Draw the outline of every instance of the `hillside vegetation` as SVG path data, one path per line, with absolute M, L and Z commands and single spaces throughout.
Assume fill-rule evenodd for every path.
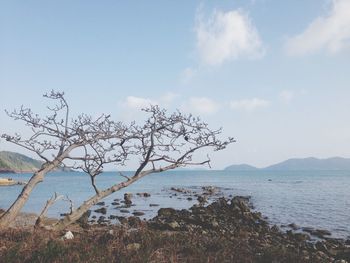
M 0 172 L 10 172 L 15 173 L 28 172 L 32 172 L 36 171 L 41 167 L 42 163 L 42 162 L 39 161 L 18 153 L 11 152 L 5 151 L 0 151 Z

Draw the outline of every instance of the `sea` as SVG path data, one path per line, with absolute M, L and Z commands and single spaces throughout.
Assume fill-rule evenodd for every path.
M 130 212 L 141 211 L 145 213 L 144 218 L 150 218 L 156 215 L 159 208 L 164 207 L 172 207 L 178 209 L 187 209 L 198 202 L 195 198 L 191 200 L 171 193 L 170 187 L 192 189 L 198 189 L 204 186 L 215 186 L 222 190 L 224 196 L 250 196 L 254 209 L 262 213 L 270 223 L 280 227 L 292 223 L 302 227 L 310 227 L 329 230 L 334 238 L 350 238 L 350 171 L 269 171 L 265 170 L 251 171 L 180 170 L 148 175 L 132 185 L 115 193 L 104 200 L 109 212 L 118 215 L 119 211 L 111 203 L 116 199 L 123 199 L 124 193 L 134 193 L 133 202 L 134 206 L 130 208 Z M 65 196 L 53 205 L 48 212 L 48 216 L 59 218 L 60 214 L 68 212 L 70 204 L 67 200 L 72 200 L 74 207 L 78 206 L 86 199 L 92 196 L 94 192 L 88 175 L 78 172 L 54 172 L 47 175 L 42 183 L 38 184 L 22 211 L 40 213 L 46 202 L 55 193 Z M 0 186 L 0 208 L 7 209 L 20 193 L 23 186 Z M 112 185 L 125 179 L 116 172 L 104 172 L 97 177 L 97 185 L 101 189 Z M 28 181 L 32 174 L 1 174 L 1 177 L 10 177 L 16 180 Z M 134 194 L 148 192 L 150 197 L 139 197 Z M 158 204 L 157 208 L 149 205 L 150 204 Z M 132 172 L 125 172 L 127 176 Z

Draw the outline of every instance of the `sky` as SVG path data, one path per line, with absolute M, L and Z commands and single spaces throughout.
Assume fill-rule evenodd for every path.
M 127 122 L 134 119 L 142 121 L 141 108 L 154 103 L 171 111 L 176 109 L 199 116 L 213 128 L 223 127 L 223 137 L 232 136 L 238 141 L 223 151 L 211 153 L 213 169 L 220 169 L 232 164 L 246 163 L 262 167 L 291 158 L 315 157 L 324 158 L 335 156 L 350 157 L 350 0 L 290 0 L 168 1 L 0 1 L 0 133 L 27 133 L 22 123 L 14 122 L 3 111 L 25 105 L 42 114 L 47 104 L 42 95 L 51 90 L 64 91 L 74 114 L 87 113 L 96 116 L 101 113 L 111 114 L 114 119 Z M 0 149 L 28 153 L 2 140 Z

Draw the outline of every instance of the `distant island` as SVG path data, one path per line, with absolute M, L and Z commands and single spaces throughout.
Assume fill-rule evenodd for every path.
M 335 157 L 324 159 L 320 159 L 312 157 L 307 158 L 297 158 L 289 159 L 285 161 L 263 168 L 259 168 L 246 164 L 230 165 L 223 170 L 238 171 L 242 171 L 265 170 L 284 170 L 288 171 L 309 170 L 350 170 L 350 158 Z
M 42 161 L 36 160 L 25 155 L 19 153 L 7 151 L 0 151 L 0 173 L 31 173 L 36 171 L 40 169 L 43 163 Z M 60 168 L 59 170 L 70 171 L 72 170 L 68 169 Z
M 24 155 L 18 153 L 6 151 L 0 151 L 0 173 L 24 173 L 35 172 L 41 167 L 42 163 L 41 161 L 36 160 Z

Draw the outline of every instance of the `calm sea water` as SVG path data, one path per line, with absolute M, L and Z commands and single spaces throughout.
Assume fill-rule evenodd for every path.
M 147 217 L 153 217 L 159 207 L 187 208 L 197 202 L 184 199 L 170 198 L 167 190 L 171 187 L 185 187 L 214 186 L 226 188 L 225 195 L 250 195 L 255 208 L 266 216 L 272 224 L 280 225 L 294 223 L 300 226 L 320 228 L 330 230 L 334 237 L 350 238 L 350 171 L 247 171 L 243 172 L 233 171 L 175 171 L 159 174 L 149 175 L 127 188 L 104 200 L 112 210 L 111 201 L 116 198 L 122 198 L 125 192 L 147 192 L 151 193 L 151 198 L 135 198 L 136 205 L 131 210 L 145 211 Z M 50 197 L 54 192 L 69 196 L 77 206 L 94 193 L 87 175 L 80 173 L 65 173 L 61 172 L 48 174 L 45 181 L 37 186 L 23 210 L 27 212 L 39 212 Z M 8 208 L 11 203 L 20 193 L 22 186 L 14 186 L 10 187 L 0 187 L 0 208 Z M 105 187 L 123 179 L 112 172 L 107 172 L 99 175 L 98 182 L 99 187 Z M 68 202 L 60 201 L 49 210 L 49 216 L 58 217 L 60 213 L 68 211 Z M 31 174 L 21 174 L 17 175 L 9 174 L 1 177 L 11 177 L 18 180 L 28 180 Z M 155 203 L 161 205 L 156 208 L 150 208 L 149 203 Z

